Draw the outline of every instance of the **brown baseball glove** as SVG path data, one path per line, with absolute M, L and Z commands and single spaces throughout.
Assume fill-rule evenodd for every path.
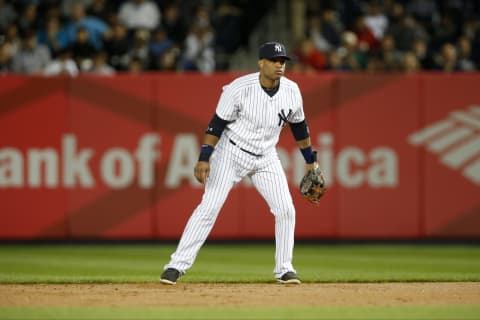
M 325 194 L 326 190 L 325 179 L 317 164 L 314 168 L 309 170 L 302 179 L 300 185 L 300 191 L 305 198 L 310 202 L 318 205 L 321 197 Z M 316 152 L 314 152 L 314 158 L 316 162 Z

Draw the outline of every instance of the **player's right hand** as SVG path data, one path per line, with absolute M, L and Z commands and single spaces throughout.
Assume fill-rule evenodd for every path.
M 209 162 L 202 161 L 198 161 L 194 169 L 194 174 L 196 178 L 200 183 L 205 184 L 208 178 L 210 170 L 210 167 Z

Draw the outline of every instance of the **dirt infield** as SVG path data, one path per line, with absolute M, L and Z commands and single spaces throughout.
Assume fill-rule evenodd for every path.
M 49 284 L 25 285 L 0 285 L 0 306 L 79 306 L 96 306 L 109 307 L 113 306 L 158 307 L 226 307 L 239 306 L 246 307 L 301 306 L 309 307 L 322 306 L 393 306 L 416 305 L 480 305 L 480 283 L 470 282 L 455 283 L 381 283 L 347 284 L 305 284 L 293 286 L 274 284 L 200 284 L 180 283 L 174 286 L 169 286 L 158 284 L 65 284 L 53 285 Z

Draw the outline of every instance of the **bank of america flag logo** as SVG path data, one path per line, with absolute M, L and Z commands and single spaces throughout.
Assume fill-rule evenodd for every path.
M 416 146 L 425 146 L 428 151 L 438 155 L 441 162 L 446 166 L 454 170 L 461 171 L 464 176 L 475 184 L 480 185 L 480 105 L 473 105 L 464 110 L 457 110 L 450 113 L 448 118 L 432 124 L 410 135 L 408 138 L 409 143 Z

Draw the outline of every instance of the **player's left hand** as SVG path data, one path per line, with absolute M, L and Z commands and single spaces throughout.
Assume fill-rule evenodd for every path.
M 310 202 L 318 205 L 321 197 L 325 194 L 326 190 L 326 180 L 316 161 L 311 164 L 307 164 L 307 172 L 303 178 L 300 184 L 300 191 L 303 196 Z

